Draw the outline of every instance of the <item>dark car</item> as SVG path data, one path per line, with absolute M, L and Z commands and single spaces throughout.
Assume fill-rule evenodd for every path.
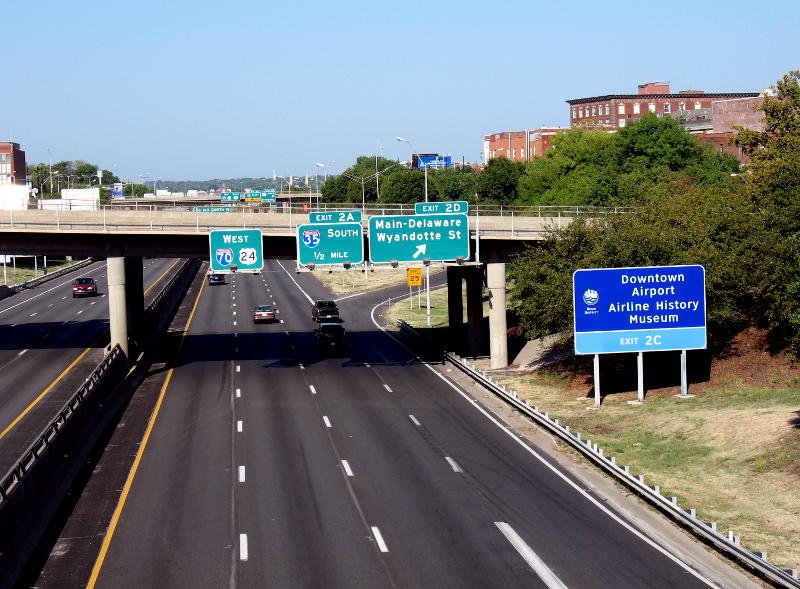
M 317 322 L 324 321 L 337 321 L 340 319 L 338 306 L 336 304 L 334 300 L 316 300 L 312 307 L 311 316 L 312 320 Z
M 218 284 L 226 284 L 225 275 L 217 273 L 212 273 L 207 275 L 208 283 L 209 285 Z
M 97 295 L 97 284 L 96 280 L 90 277 L 82 277 L 74 280 L 72 288 L 73 299 L 80 296 L 93 296 Z
M 320 323 L 318 327 L 314 330 L 315 342 L 315 346 L 319 349 L 324 349 L 339 348 L 345 345 L 345 331 L 344 326 L 340 323 Z
M 253 323 L 264 322 L 274 322 L 277 320 L 275 308 L 271 305 L 258 305 L 253 311 Z

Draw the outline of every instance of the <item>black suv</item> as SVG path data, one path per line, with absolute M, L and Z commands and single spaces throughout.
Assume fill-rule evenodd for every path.
M 336 304 L 333 300 L 316 300 L 312 307 L 311 316 L 312 320 L 317 322 L 324 321 L 339 321 L 340 319 L 338 306 Z
M 324 349 L 339 348 L 345 345 L 345 329 L 341 323 L 320 323 L 318 327 L 314 330 L 315 342 L 316 349 Z

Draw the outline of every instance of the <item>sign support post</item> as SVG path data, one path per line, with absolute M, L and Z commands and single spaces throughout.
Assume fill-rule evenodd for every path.
M 643 352 L 639 350 L 637 360 L 637 375 L 638 389 L 637 398 L 640 403 L 644 400 L 644 375 L 643 356 Z
M 595 407 L 600 407 L 600 354 L 594 354 L 593 366 L 594 370 L 594 383 L 595 403 Z
M 429 329 L 431 326 L 431 321 L 430 298 L 430 266 L 426 264 L 426 306 L 427 304 L 426 313 L 426 324 Z

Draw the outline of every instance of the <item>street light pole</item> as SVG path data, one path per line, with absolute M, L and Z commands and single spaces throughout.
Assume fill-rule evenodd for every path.
M 427 163 L 423 164 L 424 174 L 424 196 L 425 202 L 428 202 L 428 168 Z M 416 154 L 418 158 L 417 161 L 418 167 L 420 162 L 419 153 L 411 142 L 411 141 L 403 137 L 396 136 L 396 140 L 402 142 L 408 143 L 412 150 L 412 162 L 413 160 L 413 154 Z

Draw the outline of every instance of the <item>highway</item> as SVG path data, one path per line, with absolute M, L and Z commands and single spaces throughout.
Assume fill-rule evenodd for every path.
M 99 337 L 108 327 L 108 311 L 105 261 L 102 261 L 24 291 L 0 301 L 0 373 L 2 377 L 2 397 L 0 401 L 0 474 L 5 473 L 64 403 L 102 358 Z M 143 268 L 146 302 L 158 292 L 157 285 L 164 285 L 177 266 L 173 259 L 145 259 Z M 91 276 L 98 281 L 98 295 L 73 298 L 71 288 L 73 280 L 81 276 Z
M 94 473 L 107 476 L 128 458 L 132 464 L 106 489 L 89 483 L 35 585 L 39 587 L 502 587 L 702 587 L 719 586 L 646 537 L 531 445 L 521 440 L 462 389 L 383 332 L 373 320 L 373 307 L 388 295 L 381 293 L 341 299 L 340 305 L 348 336 L 347 350 L 323 356 L 314 350 L 310 314 L 311 299 L 330 296 L 311 276 L 286 272 L 279 261 L 270 260 L 262 275 L 235 275 L 227 285 L 208 286 L 199 278 L 185 303 L 188 329 L 182 337 L 174 367 L 155 370 L 145 387 L 157 392 L 150 424 L 126 446 L 116 440 L 134 427 L 134 415 L 126 415 Z M 281 323 L 254 326 L 249 315 L 254 305 L 272 302 L 279 308 Z M 105 509 L 106 513 L 94 532 L 88 520 Z

